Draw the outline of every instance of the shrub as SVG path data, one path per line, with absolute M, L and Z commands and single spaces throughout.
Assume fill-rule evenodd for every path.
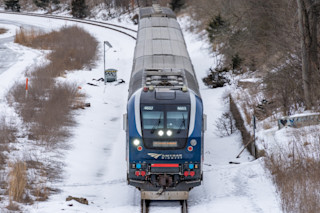
M 88 16 L 89 14 L 88 6 L 86 4 L 85 0 L 72 0 L 72 4 L 71 2 L 72 8 L 72 12 L 71 12 L 73 16 L 73 17 L 78 18 L 84 18 Z
M 7 32 L 7 29 L 1 28 L 0 29 L 0 34 L 3 34 Z
M 218 130 L 218 134 L 220 137 L 229 136 L 235 132 L 236 130 L 235 123 L 232 114 L 229 112 L 225 112 L 216 122 L 216 129 Z
M 18 162 L 10 163 L 9 166 L 11 169 L 9 173 L 9 190 L 10 202 L 11 204 L 12 200 L 16 201 L 21 202 L 25 199 L 24 194 L 25 196 L 25 191 L 27 184 L 27 172 L 26 163 L 21 161 L 16 161 Z
M 206 86 L 210 87 L 208 88 L 213 88 L 222 87 L 226 84 L 230 82 L 230 80 L 226 77 L 225 76 L 227 70 L 224 69 L 222 70 L 215 69 L 215 70 L 210 69 L 210 72 L 207 77 L 203 78 L 202 80 Z
M 15 12 L 20 12 L 20 7 L 19 0 L 6 0 L 4 1 L 5 5 L 5 9 L 7 10 L 11 10 Z

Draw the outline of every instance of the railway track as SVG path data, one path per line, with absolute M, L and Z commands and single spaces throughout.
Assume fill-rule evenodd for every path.
M 152 205 L 151 207 L 150 202 L 157 202 L 157 201 L 141 200 L 141 213 L 152 213 Z M 188 213 L 187 202 L 187 200 L 181 200 L 180 202 L 179 200 L 181 207 L 181 208 L 180 212 L 183 213 Z
M 10 14 L 19 15 L 30 16 L 39 17 L 56 19 L 70 21 L 74 22 L 87 24 L 104 28 L 112 30 L 128 36 L 136 40 L 136 37 L 132 34 L 136 34 L 138 32 L 135 30 L 119 25 L 109 23 L 98 21 L 91 20 L 79 19 L 68 17 L 59 16 L 53 15 L 39 14 L 18 12 L 14 12 L 0 11 L 0 15 L 1 13 L 6 14 Z

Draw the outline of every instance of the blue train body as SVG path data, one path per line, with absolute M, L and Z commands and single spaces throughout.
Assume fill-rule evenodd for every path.
M 130 83 L 127 113 L 125 117 L 125 128 L 127 136 L 126 154 L 127 158 L 127 179 L 129 184 L 138 188 L 141 192 L 141 199 L 152 200 L 187 200 L 189 191 L 194 187 L 200 185 L 202 180 L 202 170 L 205 122 L 206 118 L 203 113 L 203 106 L 195 74 L 185 44 L 180 27 L 172 11 L 167 8 L 157 8 L 151 7 L 141 9 L 138 36 Z

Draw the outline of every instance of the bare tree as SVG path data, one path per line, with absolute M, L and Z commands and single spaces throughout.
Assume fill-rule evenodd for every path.
M 320 4 L 320 0 L 297 0 L 299 21 L 299 25 L 301 40 L 302 75 L 304 92 L 304 96 L 306 107 L 306 109 L 310 109 L 313 105 L 313 101 L 311 96 L 312 90 L 319 79 L 317 78 L 319 71 L 318 47 L 317 32 L 317 27 L 318 23 L 317 10 L 316 6 Z

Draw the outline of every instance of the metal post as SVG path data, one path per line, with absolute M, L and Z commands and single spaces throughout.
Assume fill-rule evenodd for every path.
M 253 143 L 251 148 L 252 154 L 256 159 L 257 155 L 256 157 L 255 143 L 255 139 L 256 140 L 255 136 L 256 122 L 256 118 L 253 114 L 253 136 L 254 138 Z
M 26 90 L 25 97 L 27 100 L 28 96 L 28 78 L 26 78 L 26 85 L 25 92 Z

